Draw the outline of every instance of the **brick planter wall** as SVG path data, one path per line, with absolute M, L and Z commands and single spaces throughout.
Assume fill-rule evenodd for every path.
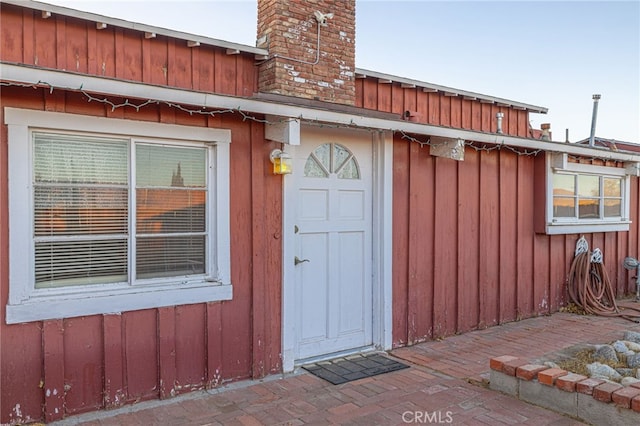
M 598 379 L 594 379 L 560 369 L 532 363 L 513 356 L 506 355 L 490 359 L 490 388 L 513 396 L 529 403 L 553 410 L 593 424 L 601 424 L 627 426 L 631 424 L 640 424 L 640 383 L 636 383 L 628 387 Z

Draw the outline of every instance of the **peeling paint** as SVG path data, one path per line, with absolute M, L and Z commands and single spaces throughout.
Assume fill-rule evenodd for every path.
M 219 369 L 216 369 L 214 373 L 212 378 L 209 383 L 209 387 L 212 388 L 218 387 L 222 382 L 222 377 L 221 373 Z
M 539 305 L 539 308 L 542 309 L 548 309 L 549 305 L 548 297 L 546 294 Z
M 10 424 L 19 424 L 23 423 L 24 419 L 22 417 L 22 411 L 20 408 L 20 404 L 16 404 L 13 408 L 9 414 L 9 418 L 11 419 Z
M 20 425 L 25 424 L 32 423 L 32 419 L 28 414 L 26 417 L 22 418 L 21 404 L 17 403 L 13 408 L 9 414 L 9 423 L 1 423 L 0 426 L 11 425 Z

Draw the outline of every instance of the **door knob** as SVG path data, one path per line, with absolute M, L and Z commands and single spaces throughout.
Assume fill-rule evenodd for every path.
M 311 262 L 310 261 L 309 259 L 299 259 L 296 255 L 294 258 L 294 263 L 296 266 L 301 263 L 307 262 Z

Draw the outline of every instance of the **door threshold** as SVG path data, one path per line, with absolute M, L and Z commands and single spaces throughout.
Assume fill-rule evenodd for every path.
M 315 363 L 332 359 L 337 358 L 358 354 L 365 354 L 375 352 L 376 348 L 372 345 L 370 346 L 360 347 L 321 355 L 302 359 L 294 360 L 294 368 L 300 367 L 303 365 Z

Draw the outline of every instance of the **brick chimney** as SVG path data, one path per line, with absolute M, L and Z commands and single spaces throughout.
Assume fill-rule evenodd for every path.
M 258 30 L 257 46 L 269 48 L 269 58 L 259 66 L 259 92 L 266 92 L 349 105 L 355 105 L 355 0 L 258 0 Z

